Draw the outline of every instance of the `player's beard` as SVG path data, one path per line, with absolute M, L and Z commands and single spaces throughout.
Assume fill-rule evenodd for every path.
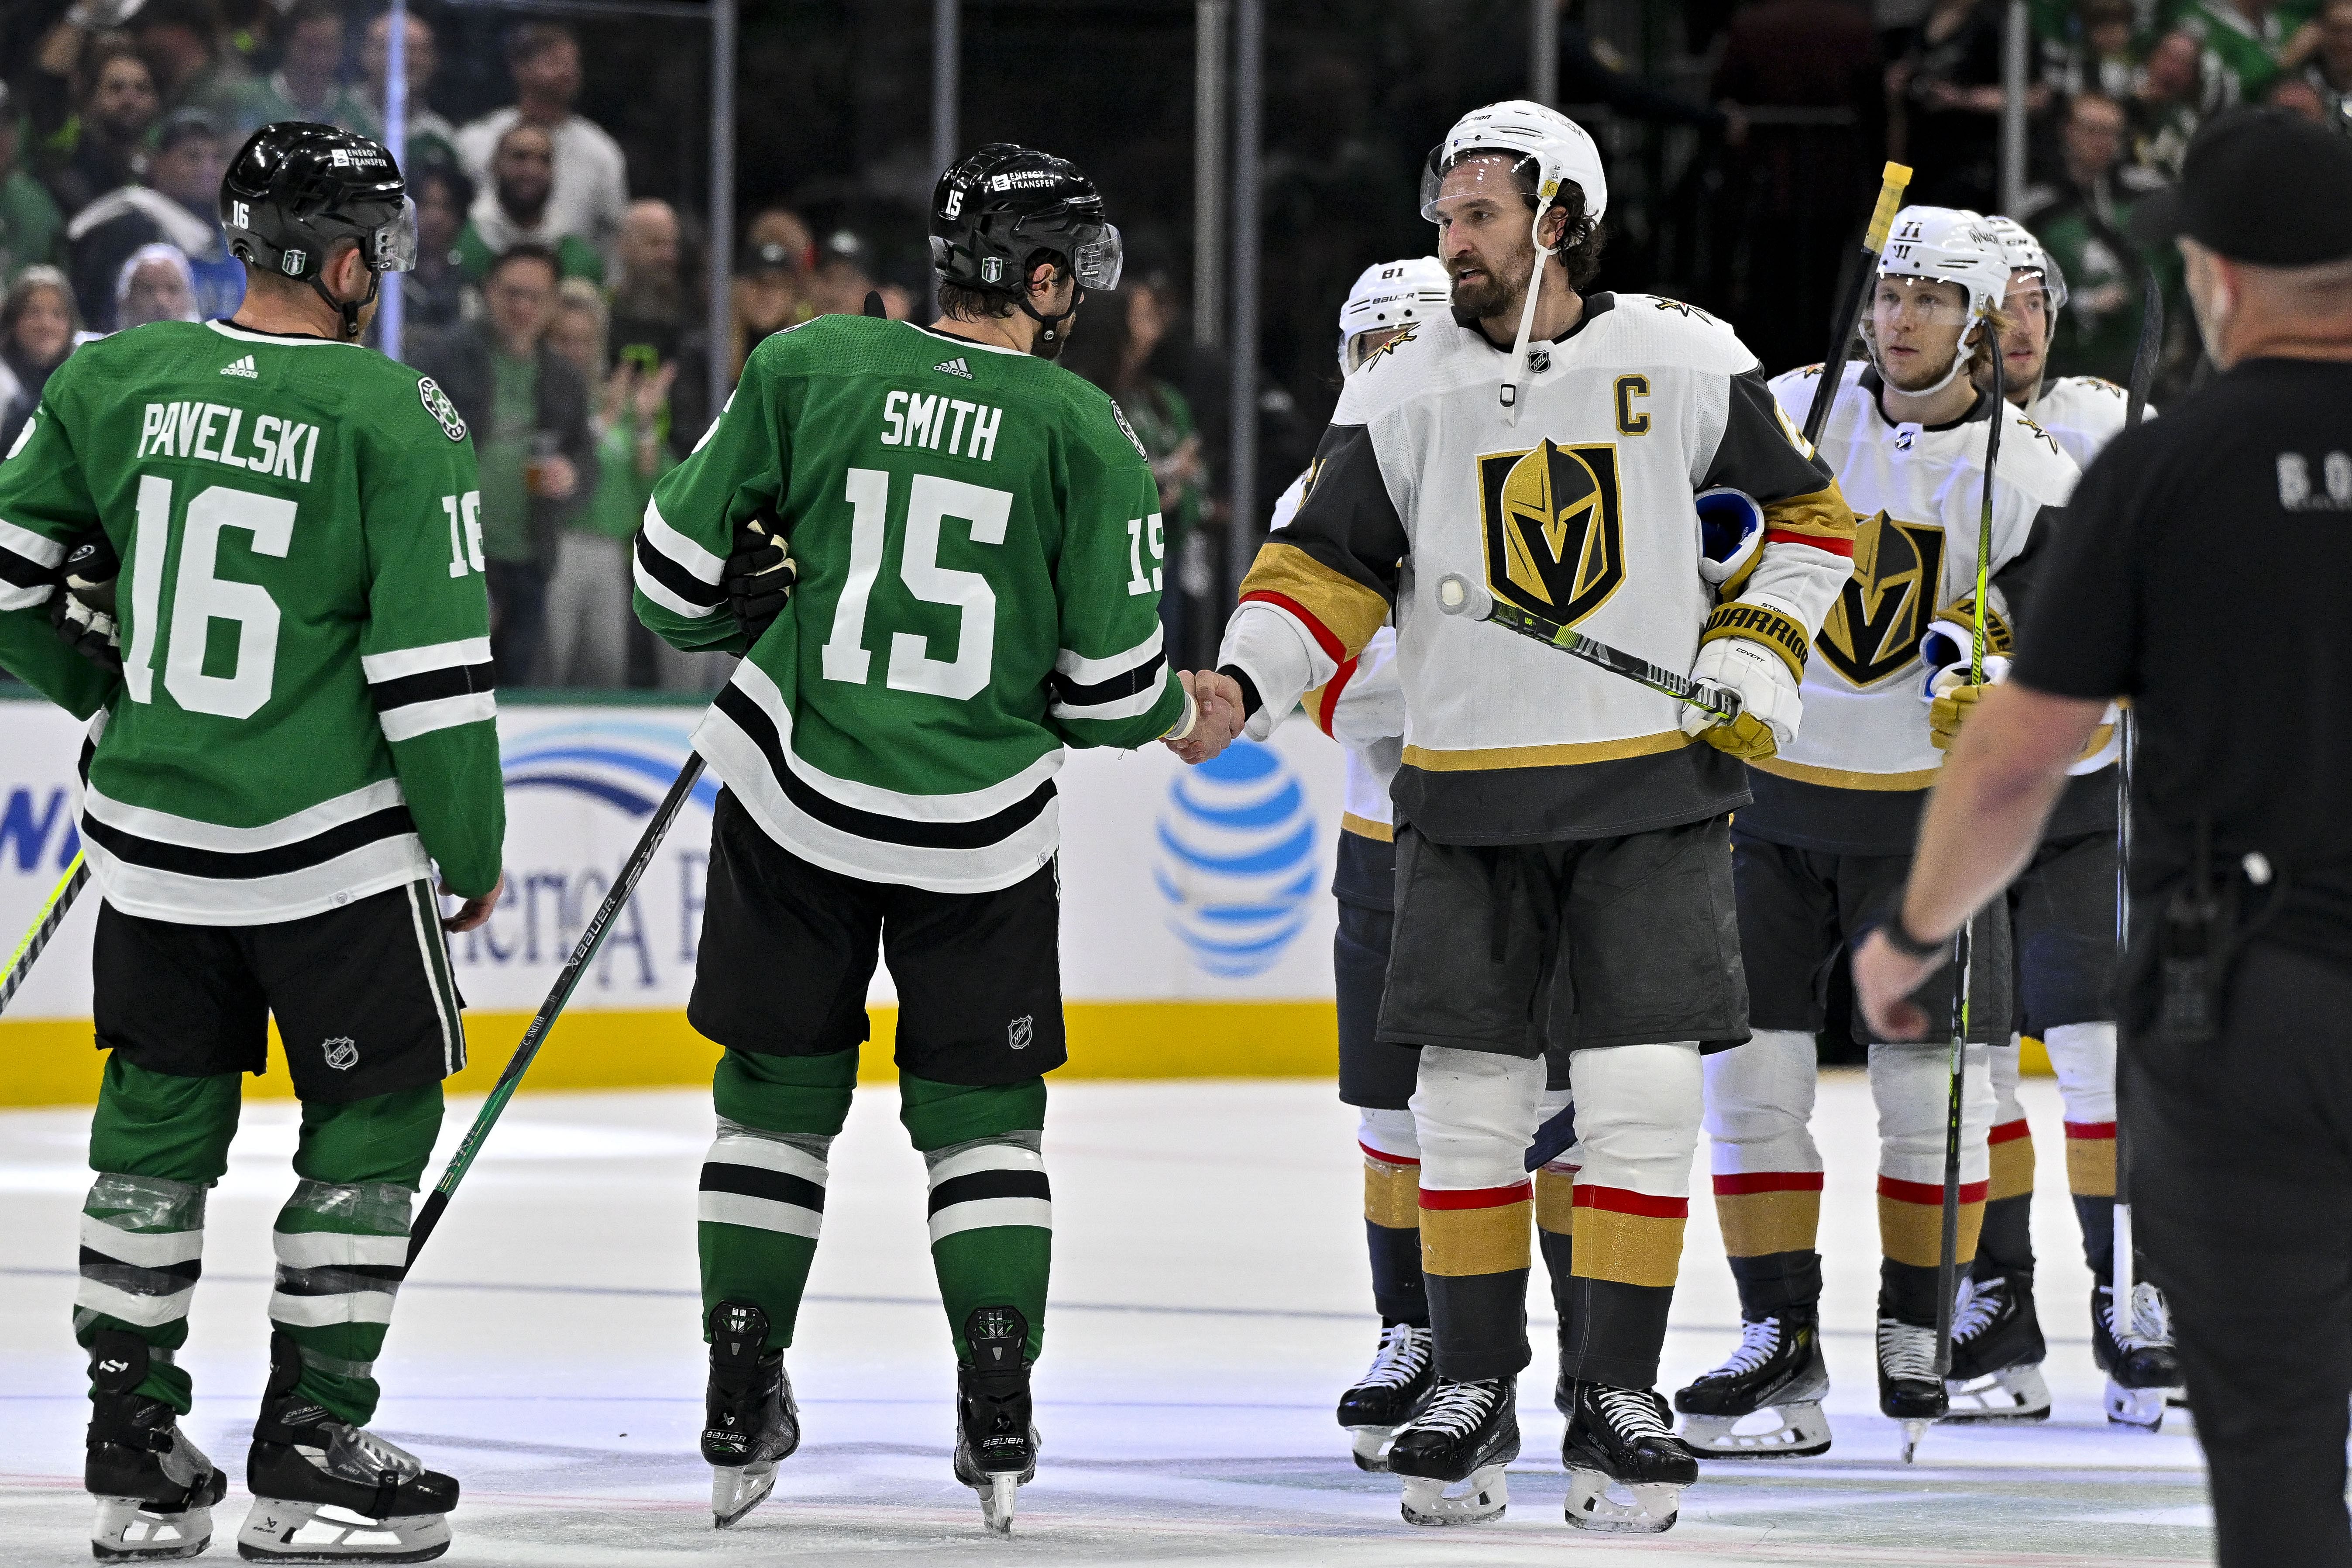
M 1534 253 L 1532 244 L 1523 244 L 1516 253 L 1502 258 L 1498 266 L 1486 266 L 1484 278 L 1471 282 L 1455 278 L 1452 286 L 1452 306 L 1458 315 L 1484 321 L 1516 315 L 1524 306 L 1525 290 L 1533 272 Z M 1517 285 L 1504 282 L 1505 273 L 1517 275 Z
M 1952 358 L 1948 356 L 1934 363 L 1932 370 L 1920 371 L 1911 376 L 1909 384 L 1896 378 L 1894 373 L 1886 367 L 1885 357 L 1882 353 L 1880 373 L 1885 384 L 1896 392 L 1909 394 L 1921 393 L 1937 385 L 1952 369 Z M 1969 352 L 1964 343 L 1956 342 L 1950 352 L 1953 356 Z
M 1076 319 L 1076 309 L 1074 305 L 1072 311 L 1056 322 L 1050 334 L 1042 328 L 1034 339 L 1030 352 L 1033 356 L 1050 362 L 1057 361 L 1066 348 L 1074 331 Z

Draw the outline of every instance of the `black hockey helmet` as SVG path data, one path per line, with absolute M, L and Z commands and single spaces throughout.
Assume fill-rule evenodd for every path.
M 1118 229 L 1105 217 L 1104 204 L 1094 184 L 1072 163 L 1051 154 L 1006 142 L 983 145 L 951 166 L 937 184 L 930 216 L 930 247 L 934 268 L 943 282 L 1005 295 L 1044 325 L 1048 342 L 1056 335 L 1067 313 L 1048 320 L 1029 306 L 1024 283 L 1042 253 L 1052 252 L 1072 271 L 1080 290 L 1114 289 L 1119 280 L 1123 254 Z
M 319 275 L 338 240 L 354 238 L 371 275 L 412 269 L 416 247 L 415 220 L 402 175 L 388 152 L 377 142 L 329 125 L 285 121 L 263 126 L 251 136 L 229 164 L 219 195 L 219 216 L 233 252 L 250 268 L 308 281 L 342 314 L 346 336 L 358 336 L 358 312 L 375 298 L 373 279 L 367 299 L 355 302 L 333 300 Z

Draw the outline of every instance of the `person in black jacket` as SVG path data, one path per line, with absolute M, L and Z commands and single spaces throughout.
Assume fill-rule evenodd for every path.
M 439 336 L 419 352 L 415 363 L 449 395 L 473 433 L 480 477 L 479 520 L 492 606 L 492 653 L 499 686 L 527 685 L 535 678 L 544 624 L 544 595 L 560 534 L 593 492 L 599 476 L 587 385 L 576 369 L 544 342 L 558 300 L 559 264 L 545 247 L 523 243 L 500 255 L 484 279 L 485 319 Z

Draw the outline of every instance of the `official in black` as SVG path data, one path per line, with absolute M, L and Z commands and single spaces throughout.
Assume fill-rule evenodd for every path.
M 2277 110 L 2217 117 L 2189 149 L 2174 216 L 2198 325 L 2220 375 L 2152 424 L 2117 437 L 2084 474 L 2046 565 L 2011 677 L 1976 704 L 1927 809 L 1904 904 L 1855 953 L 1856 994 L 1883 1038 L 1921 1037 L 1941 1028 L 1906 997 L 1945 959 L 1953 932 L 2026 865 L 2074 758 L 2114 697 L 2130 699 L 2139 739 L 2132 803 L 2133 940 L 2118 982 L 2126 1141 L 2139 1243 L 2167 1295 L 2210 1479 L 2223 1568 L 2349 1568 L 2352 1544 L 2346 1507 L 2347 1400 L 2352 1398 L 2352 142 Z

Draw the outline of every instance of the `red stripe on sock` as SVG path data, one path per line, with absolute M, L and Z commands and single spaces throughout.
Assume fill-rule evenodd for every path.
M 1360 1142 L 1360 1148 L 1368 1157 L 1388 1163 L 1406 1167 L 1417 1168 L 1421 1163 L 1417 1158 L 1403 1156 L 1380 1150 Z
M 1688 1199 L 1681 1197 L 1661 1197 L 1621 1189 L 1580 1183 L 1575 1187 L 1574 1202 L 1577 1208 L 1591 1208 L 1647 1217 L 1687 1218 Z
M 1302 605 L 1287 595 L 1268 590 L 1259 590 L 1241 595 L 1241 602 L 1259 601 L 1268 603 L 1294 616 L 1307 628 L 1325 652 L 1336 663 L 1343 662 L 1349 658 L 1344 643 Z
M 1910 1183 L 1881 1174 L 1877 1189 L 1879 1196 L 1907 1204 L 1940 1207 L 1943 1200 L 1942 1184 Z M 1958 1189 L 1959 1201 L 1963 1204 L 1984 1202 L 1989 1193 L 1990 1181 L 1961 1184 Z
M 1785 1191 L 1822 1191 L 1824 1175 L 1819 1172 L 1756 1172 L 1717 1175 L 1713 1176 L 1713 1193 L 1720 1196 Z
M 2030 1138 L 2030 1130 L 2027 1122 L 2022 1117 L 2012 1121 L 1998 1124 L 1991 1128 L 1989 1134 L 1989 1143 L 1997 1144 Z
M 1776 529 L 1767 529 L 1762 544 L 1768 546 L 1777 543 L 1797 544 L 1813 548 L 1841 558 L 1851 559 L 1853 552 L 1853 542 Z
M 2084 1123 L 2068 1121 L 2063 1124 L 2065 1136 L 2069 1139 L 2092 1141 L 2100 1140 L 2113 1141 L 2116 1136 L 2116 1122 Z
M 1523 1181 L 1510 1185 L 1481 1189 L 1444 1190 L 1421 1187 L 1419 1194 L 1419 1205 L 1423 1209 L 1462 1210 L 1499 1207 L 1532 1200 L 1532 1183 Z

